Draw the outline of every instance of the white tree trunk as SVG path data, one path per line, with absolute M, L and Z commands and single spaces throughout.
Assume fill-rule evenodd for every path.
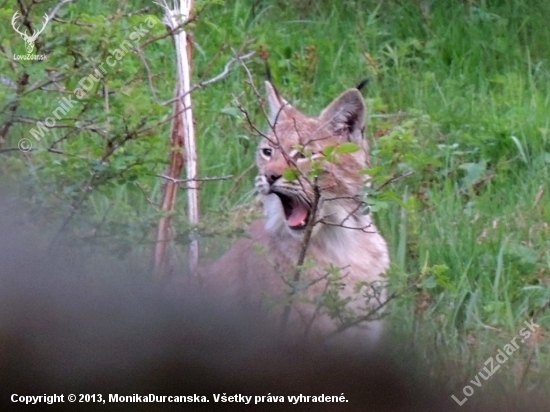
M 183 133 L 185 152 L 186 178 L 189 179 L 187 191 L 188 197 L 188 219 L 191 227 L 196 227 L 199 222 L 198 189 L 198 182 L 194 179 L 198 178 L 197 150 L 192 108 L 191 93 L 189 93 L 191 86 L 192 45 L 187 32 L 182 27 L 174 36 L 177 64 L 177 89 L 182 97 L 180 101 L 183 111 L 182 115 L 178 117 L 182 120 L 181 128 Z M 165 22 L 173 31 L 189 19 L 193 10 L 194 0 L 175 0 L 171 9 L 165 1 L 161 5 L 165 10 Z M 191 273 L 195 273 L 199 258 L 199 245 L 197 241 L 192 234 L 189 250 L 189 266 Z

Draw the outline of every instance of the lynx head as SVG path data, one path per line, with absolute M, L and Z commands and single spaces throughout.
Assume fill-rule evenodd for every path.
M 363 135 L 365 124 L 366 107 L 361 94 L 357 89 L 350 89 L 340 95 L 316 117 L 309 117 L 290 105 L 285 99 L 281 97 L 271 83 L 266 81 L 270 128 L 260 143 L 257 155 L 257 163 L 259 174 L 256 179 L 256 186 L 263 199 L 267 216 L 267 229 L 272 232 L 284 230 L 296 237 L 302 236 L 310 218 L 316 192 L 320 194 L 314 222 L 328 223 L 334 228 L 344 221 L 355 221 L 359 213 L 357 198 L 365 182 L 365 175 L 360 172 L 367 164 L 367 145 Z M 348 142 L 354 143 L 357 150 L 351 153 L 338 153 L 337 147 Z M 316 224 L 313 229 L 314 236 L 322 229 L 323 224 Z

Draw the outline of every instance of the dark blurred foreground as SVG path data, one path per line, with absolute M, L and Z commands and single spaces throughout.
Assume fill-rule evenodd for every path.
M 451 393 L 462 399 L 462 386 L 453 392 L 444 391 L 438 383 L 423 376 L 422 369 L 414 359 L 399 359 L 382 349 L 375 353 L 360 353 L 344 346 L 328 348 L 290 338 L 281 339 L 275 322 L 230 303 L 219 304 L 217 299 L 186 289 L 168 292 L 167 285 L 151 280 L 146 262 L 120 263 L 100 252 L 92 254 L 52 241 L 52 236 L 37 233 L 27 221 L 18 201 L 3 193 L 0 199 L 0 410 L 42 410 L 45 404 L 31 405 L 10 402 L 12 396 L 64 395 L 64 401 L 48 408 L 58 410 L 104 410 L 129 411 L 198 410 L 325 411 L 447 411 L 451 410 L 516 411 L 549 410 L 533 397 L 508 394 L 492 397 L 477 393 L 460 408 L 451 398 Z M 109 394 L 140 395 L 205 396 L 209 403 L 109 403 Z M 345 396 L 346 403 L 290 403 L 287 396 L 311 395 Z M 240 395 L 252 396 L 251 404 L 215 402 L 214 395 Z M 78 403 L 79 394 L 101 395 L 105 403 Z M 263 402 L 255 405 L 255 396 L 284 396 L 284 402 Z M 66 399 L 69 394 L 77 394 L 77 402 L 71 403 Z M 389 347 L 395 345 L 391 341 L 382 346 Z

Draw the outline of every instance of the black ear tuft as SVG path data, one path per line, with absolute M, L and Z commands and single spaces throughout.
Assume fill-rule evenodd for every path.
M 272 74 L 269 64 L 268 60 L 265 60 L 266 79 L 269 82 L 273 85 L 273 81 Z
M 356 86 L 356 89 L 360 90 L 360 91 L 367 86 L 370 82 L 370 78 L 367 78 L 363 80 Z

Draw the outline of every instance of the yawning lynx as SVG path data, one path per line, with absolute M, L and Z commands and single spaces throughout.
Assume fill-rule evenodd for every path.
M 362 172 L 368 161 L 368 147 L 363 135 L 366 111 L 364 100 L 357 89 L 350 89 L 338 97 L 316 117 L 309 117 L 299 111 L 282 98 L 271 84 L 266 82 L 270 129 L 261 141 L 257 155 L 258 175 L 256 179 L 256 187 L 264 205 L 266 220 L 254 223 L 250 230 L 250 239 L 242 239 L 223 257 L 204 271 L 204 282 L 248 303 L 259 304 L 278 313 L 288 312 L 290 322 L 306 331 L 328 335 L 351 323 L 355 324 L 349 331 L 379 335 L 380 321 L 355 322 L 386 299 L 384 274 L 389 266 L 388 248 L 365 209 L 361 193 L 366 183 L 366 176 Z M 305 264 L 299 268 L 300 258 L 305 249 Z

